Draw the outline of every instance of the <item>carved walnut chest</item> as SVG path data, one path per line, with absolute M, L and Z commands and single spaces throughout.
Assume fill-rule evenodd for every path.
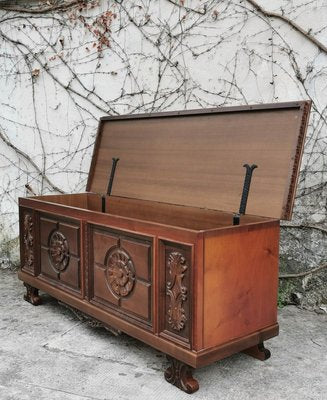
M 270 354 L 262 342 L 278 334 L 277 312 L 279 220 L 291 218 L 310 105 L 309 101 L 286 103 L 101 118 L 85 193 L 19 198 L 21 241 L 21 266 L 19 277 L 25 284 L 27 291 L 24 299 L 35 305 L 40 304 L 39 289 L 113 328 L 124 332 L 167 354 L 170 364 L 165 373 L 166 380 L 190 394 L 200 387 L 192 375 L 192 368 L 202 367 L 241 350 L 264 361 Z

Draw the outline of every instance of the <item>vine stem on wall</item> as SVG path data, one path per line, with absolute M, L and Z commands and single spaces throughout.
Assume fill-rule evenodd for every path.
M 85 1 L 79 0 L 73 0 L 68 2 L 64 2 L 63 4 L 46 6 L 30 7 L 22 7 L 7 5 L 2 5 L 1 4 L 0 9 L 7 11 L 22 13 L 27 14 L 44 14 L 56 12 L 62 12 L 67 10 L 75 6 L 81 5 L 85 3 Z
M 307 271 L 299 272 L 301 273 L 287 274 L 281 274 L 279 275 L 279 279 L 287 279 L 300 278 L 305 277 L 309 275 L 315 274 L 327 268 L 327 263 L 326 263 L 311 269 Z
M 39 174 L 49 185 L 53 190 L 63 194 L 65 192 L 57 186 L 51 182 L 51 181 L 46 175 L 37 165 L 29 155 L 21 150 L 8 140 L 2 132 L 0 132 L 0 139 L 18 155 L 25 159 Z
M 256 11 L 257 11 L 266 17 L 279 19 L 287 24 L 299 33 L 306 37 L 309 40 L 314 44 L 322 51 L 327 54 L 327 46 L 325 46 L 325 45 L 295 22 L 290 19 L 284 15 L 275 12 L 269 11 L 265 9 L 261 6 L 254 0 L 245 0 L 249 3 L 254 7 Z

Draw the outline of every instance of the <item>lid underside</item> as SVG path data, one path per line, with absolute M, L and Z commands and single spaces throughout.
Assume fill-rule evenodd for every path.
M 299 102 L 178 112 L 136 115 L 103 118 L 100 123 L 86 190 L 97 193 L 106 193 L 113 157 L 119 158 L 112 191 L 112 195 L 233 212 L 237 212 L 239 208 L 245 173 L 244 164 L 255 164 L 259 167 L 254 170 L 246 212 L 248 214 L 283 219 L 291 219 L 296 186 L 311 102 Z

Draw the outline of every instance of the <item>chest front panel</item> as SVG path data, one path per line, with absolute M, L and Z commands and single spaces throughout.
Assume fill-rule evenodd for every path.
M 127 318 L 131 318 L 137 320 L 143 324 L 151 325 L 152 261 L 152 244 L 151 239 L 142 236 L 130 235 L 123 232 L 92 226 L 90 230 L 91 246 L 89 271 L 90 281 L 90 297 L 92 301 L 100 304 L 104 307 L 118 311 Z
M 80 260 L 80 226 L 78 221 L 70 219 L 65 219 L 55 216 L 45 215 L 41 214 L 39 219 L 40 229 L 40 274 L 43 279 L 52 281 L 57 285 L 62 286 L 67 289 L 80 292 L 81 287 Z

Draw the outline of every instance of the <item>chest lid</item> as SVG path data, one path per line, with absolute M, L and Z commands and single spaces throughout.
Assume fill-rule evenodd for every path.
M 123 197 L 155 201 L 232 212 L 238 211 L 242 194 L 245 171 L 243 164 L 255 164 L 259 167 L 254 170 L 246 210 L 247 214 L 283 219 L 291 219 L 296 187 L 311 103 L 306 101 L 283 103 L 162 113 L 128 115 L 102 118 L 100 122 L 86 190 L 97 193 L 106 193 L 111 169 L 112 158 L 119 158 L 112 190 L 112 195 Z

